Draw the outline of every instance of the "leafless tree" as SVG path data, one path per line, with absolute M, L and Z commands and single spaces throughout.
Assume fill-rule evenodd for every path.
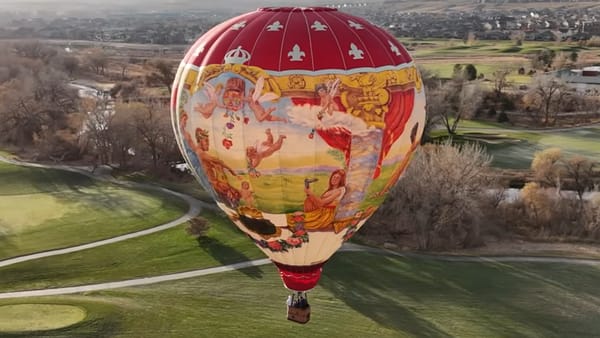
M 161 153 L 165 152 L 174 146 L 173 135 L 168 106 L 155 102 L 146 102 L 142 103 L 139 102 L 135 103 L 121 104 L 117 105 L 117 114 L 128 114 L 132 116 L 134 126 L 140 141 L 151 158 L 154 170 L 158 167 L 158 163 Z M 137 152 L 140 152 L 144 149 L 138 149 Z
M 22 41 L 14 44 L 14 48 L 18 56 L 34 59 L 39 59 L 47 63 L 54 57 L 59 53 L 56 49 L 43 44 L 39 41 Z
M 112 146 L 113 142 L 112 127 L 112 121 L 115 115 L 115 114 L 106 108 L 105 102 L 99 101 L 95 99 L 84 99 L 81 109 L 87 114 L 84 130 L 84 132 L 86 139 L 92 146 L 91 152 L 100 164 L 111 164 L 112 160 Z
M 477 145 L 467 144 L 460 147 L 447 143 L 438 145 L 429 144 L 421 147 L 412 161 L 404 177 L 392 191 L 378 212 L 374 215 L 371 224 L 366 228 L 367 234 L 372 231 L 381 232 L 389 238 L 393 238 L 403 233 L 413 234 L 420 249 L 434 249 L 473 246 L 481 243 L 480 225 L 482 197 L 492 183 L 487 173 L 491 158 Z
M 558 78 L 542 75 L 535 79 L 533 87 L 527 96 L 530 102 L 531 110 L 535 119 L 541 119 L 541 121 L 544 125 L 548 125 L 552 122 L 556 121 L 557 115 L 560 111 L 564 100 L 570 93 L 566 84 Z
M 108 65 L 108 58 L 105 52 L 100 49 L 92 49 L 86 56 L 86 62 L 90 68 L 95 74 L 100 75 L 104 75 L 106 68 Z
M 49 67 L 46 72 L 34 74 L 34 72 L 21 69 L 17 76 L 3 85 L 0 95 L 3 103 L 0 107 L 0 130 L 8 140 L 21 145 L 30 144 L 36 138 L 40 138 L 44 129 L 46 135 L 50 135 L 55 131 L 67 127 L 68 115 L 75 111 L 77 99 L 76 92 L 67 87 L 67 80 L 63 74 Z
M 481 88 L 477 81 L 472 81 L 468 83 L 460 77 L 455 77 L 453 80 L 443 84 L 439 90 L 435 91 L 428 95 L 427 112 L 433 116 L 439 116 L 441 121 L 450 135 L 455 135 L 459 124 L 463 118 L 472 118 L 475 113 L 480 106 L 483 99 L 483 96 Z
M 153 83 L 157 83 L 167 88 L 170 95 L 172 88 L 172 84 L 174 80 L 175 76 L 175 65 L 163 59 L 157 59 L 150 62 L 149 63 L 151 70 L 150 74 L 146 76 L 147 82 L 151 84 Z
M 578 155 L 565 159 L 564 161 L 566 172 L 569 178 L 571 178 L 573 182 L 573 189 L 576 191 L 581 207 L 583 207 L 583 193 L 592 188 L 594 183 L 594 172 L 597 165 L 588 158 Z
M 502 69 L 498 69 L 492 73 L 493 80 L 494 86 L 494 94 L 495 92 L 497 98 L 501 98 L 503 90 L 511 85 L 510 81 L 508 80 L 508 76 L 511 72 L 511 70 L 507 68 L 500 68 Z

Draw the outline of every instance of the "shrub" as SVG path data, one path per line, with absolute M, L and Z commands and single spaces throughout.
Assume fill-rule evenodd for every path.
M 374 215 L 369 226 L 365 228 L 364 234 L 368 237 L 379 236 L 386 239 L 397 239 L 410 235 L 413 245 L 420 249 L 446 249 L 477 246 L 483 243 L 482 234 L 480 226 L 485 223 L 481 211 L 482 201 L 490 182 L 490 178 L 486 174 L 491 159 L 481 147 L 473 144 L 466 144 L 455 146 L 447 142 L 442 144 L 424 146 L 420 148 L 408 169 L 405 176 L 391 192 L 379 211 Z
M 188 225 L 185 229 L 188 235 L 192 236 L 198 239 L 198 238 L 205 237 L 210 227 L 208 221 L 204 218 L 200 217 L 196 217 L 190 220 Z

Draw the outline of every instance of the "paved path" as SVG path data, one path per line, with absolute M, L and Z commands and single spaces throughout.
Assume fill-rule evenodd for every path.
M 115 282 L 111 282 L 80 286 L 59 288 L 0 293 L 0 299 L 19 298 L 43 296 L 60 295 L 103 290 L 152 284 L 161 282 L 177 280 L 225 272 L 255 266 L 266 265 L 272 262 L 268 259 L 261 259 L 212 268 L 172 274 L 121 281 Z
M 69 171 L 79 173 L 98 180 L 114 183 L 124 187 L 152 189 L 176 196 L 186 201 L 189 205 L 188 211 L 182 216 L 170 222 L 151 228 L 107 239 L 76 246 L 60 249 L 41 252 L 0 261 L 0 268 L 14 264 L 41 258 L 71 253 L 101 246 L 143 236 L 168 229 L 174 227 L 195 217 L 200 213 L 203 207 L 215 207 L 187 195 L 172 191 L 168 189 L 154 185 L 127 181 L 120 181 L 109 175 L 105 174 L 93 174 L 85 167 L 76 167 L 60 165 L 48 165 L 23 162 L 16 160 L 10 159 L 0 156 L 1 162 L 30 167 L 56 169 Z

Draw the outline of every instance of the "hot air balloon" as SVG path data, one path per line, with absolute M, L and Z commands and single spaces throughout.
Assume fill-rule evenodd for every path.
M 279 7 L 263 8 L 235 17 L 212 28 L 192 45 L 180 64 L 173 87 L 172 104 L 172 120 L 178 144 L 193 174 L 227 215 L 277 266 L 284 284 L 292 293 L 288 301 L 288 319 L 304 324 L 311 314 L 305 293 L 317 285 L 324 264 L 366 221 L 383 201 L 387 192 L 401 176 L 421 138 L 425 117 L 425 97 L 420 76 L 414 63 L 404 47 L 392 35 L 363 19 L 328 7 Z

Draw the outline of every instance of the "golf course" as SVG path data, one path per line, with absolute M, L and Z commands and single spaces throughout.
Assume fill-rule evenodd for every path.
M 309 324 L 300 326 L 285 319 L 285 300 L 287 293 L 274 266 L 264 263 L 239 269 L 214 270 L 213 268 L 265 258 L 258 249 L 220 213 L 203 207 L 199 213 L 211 223 L 207 236 L 198 240 L 185 233 L 186 222 L 149 234 L 68 253 L 28 259 L 28 255 L 102 240 L 158 226 L 184 215 L 189 207 L 185 201 L 155 189 L 127 186 L 70 171 L 1 163 L 0 177 L 10 177 L 0 188 L 3 228 L 0 267 L 0 337 L 146 337 L 289 336 L 297 334 L 319 337 L 336 336 L 361 337 L 374 335 L 384 337 L 426 336 L 435 337 L 566 337 L 592 336 L 599 331 L 600 293 L 596 283 L 600 276 L 600 262 L 591 260 L 555 260 L 541 261 L 511 258 L 461 259 L 446 260 L 439 256 L 399 255 L 392 252 L 367 248 L 338 252 L 325 267 L 322 279 L 310 295 L 313 317 Z M 192 278 L 184 275 L 162 282 L 153 282 L 152 277 L 198 271 Z M 98 285 L 93 291 L 76 292 L 68 288 Z M 113 287 L 111 282 L 142 281 L 131 286 Z M 26 294 L 32 290 L 57 291 L 48 296 Z M 24 261 L 1 265 L 19 255 Z

